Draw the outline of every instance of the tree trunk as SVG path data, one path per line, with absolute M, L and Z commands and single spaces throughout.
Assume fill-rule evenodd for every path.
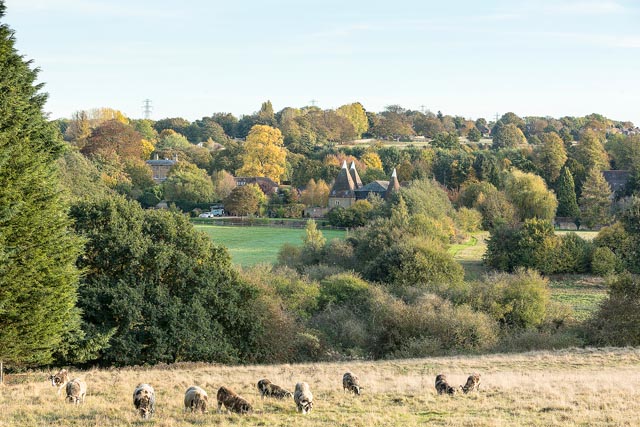
M 4 384 L 3 367 L 3 361 L 0 361 L 0 385 L 2 385 Z

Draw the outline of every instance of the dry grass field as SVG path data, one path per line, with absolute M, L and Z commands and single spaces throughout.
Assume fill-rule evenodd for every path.
M 7 384 L 0 387 L 0 426 L 140 426 L 147 425 L 172 427 L 213 425 L 220 426 L 401 426 L 406 427 L 422 425 L 455 426 L 637 426 L 640 412 L 640 349 L 574 349 L 554 352 L 537 352 L 513 355 L 492 355 L 387 361 L 232 367 L 198 364 L 177 365 L 153 368 L 96 370 L 71 373 L 85 378 L 88 384 L 88 393 L 85 403 L 79 406 L 64 403 L 47 380 L 47 371 L 7 376 Z M 296 382 L 303 380 L 310 383 L 316 405 L 310 415 L 304 416 L 296 413 L 293 401 L 260 400 L 255 383 L 264 376 L 292 390 Z M 216 414 L 215 393 L 222 384 L 230 386 L 252 403 L 255 410 L 252 415 Z M 156 388 L 157 408 L 154 416 L 149 422 L 139 419 L 132 406 L 132 392 L 138 382 L 148 382 Z M 435 375 L 445 373 L 452 385 L 462 384 L 472 371 L 482 374 L 481 390 L 467 395 L 437 396 L 434 386 Z M 195 383 L 209 392 L 210 412 L 203 415 L 182 412 L 184 391 Z M 349 369 L 359 375 L 364 388 L 362 396 L 344 395 L 341 385 L 342 374 Z

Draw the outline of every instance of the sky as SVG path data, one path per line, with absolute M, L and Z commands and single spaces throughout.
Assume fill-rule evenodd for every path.
M 6 14 L 2 21 L 14 30 L 18 52 L 34 62 L 49 98 L 45 108 L 52 119 L 71 116 L 74 111 L 102 107 L 116 108 L 132 118 L 143 118 L 143 100 L 151 99 L 151 118 L 183 117 L 191 121 L 218 112 L 229 112 L 239 116 L 257 111 L 263 101 L 271 100 L 275 110 L 314 104 L 326 109 L 358 101 L 369 111 L 382 111 L 387 105 L 398 104 L 406 108 L 490 120 L 510 110 L 521 116 L 580 116 L 596 112 L 616 120 L 631 121 L 640 126 L 640 1 L 634 0 L 416 0 L 234 0 L 5 0 Z

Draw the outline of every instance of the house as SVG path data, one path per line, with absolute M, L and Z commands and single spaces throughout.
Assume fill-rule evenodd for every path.
M 178 157 L 176 153 L 172 160 L 168 159 L 159 159 L 158 154 L 155 154 L 155 158 L 146 162 L 152 169 L 152 176 L 155 183 L 158 184 L 166 181 L 169 172 L 174 165 L 178 162 Z
M 278 191 L 279 185 L 268 177 L 235 177 L 234 179 L 238 187 L 250 184 L 257 184 L 266 196 L 270 196 Z
M 349 170 L 345 161 L 329 192 L 329 209 L 340 206 L 346 209 L 352 205 L 358 200 L 366 200 L 372 194 L 377 194 L 382 198 L 388 200 L 391 195 L 400 189 L 400 186 L 395 167 L 389 181 L 377 180 L 363 186 L 354 164 L 356 163 L 352 162 Z

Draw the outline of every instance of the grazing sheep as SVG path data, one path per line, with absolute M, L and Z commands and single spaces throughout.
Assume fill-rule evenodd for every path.
M 282 399 L 291 397 L 294 395 L 288 391 L 277 385 L 273 384 L 270 380 L 266 379 L 262 379 L 257 383 L 257 387 L 260 392 L 262 400 L 266 397 L 273 397 L 278 399 Z
M 352 392 L 357 395 L 359 395 L 362 388 L 359 383 L 359 378 L 354 374 L 350 372 L 346 372 L 343 376 L 343 380 L 342 382 L 344 391 Z
M 312 411 L 313 405 L 313 396 L 310 390 L 308 383 L 304 382 L 300 382 L 296 384 L 294 395 L 294 399 L 298 412 L 302 412 L 302 414 L 306 414 Z
M 139 412 L 143 419 L 147 419 L 151 417 L 155 410 L 155 391 L 151 385 L 142 383 L 137 385 L 134 391 L 133 396 L 133 402 L 135 407 Z
M 87 388 L 86 384 L 82 379 L 74 378 L 66 383 L 66 399 L 69 403 L 73 403 L 77 404 L 84 403 L 84 399 L 86 394 Z
M 218 411 L 220 413 L 223 404 L 227 410 L 240 414 L 245 414 L 253 411 L 252 407 L 244 398 L 240 396 L 232 390 L 227 387 L 223 386 L 219 388 L 217 393 Z
M 479 391 L 480 379 L 480 375 L 476 373 L 469 376 L 465 385 L 461 385 L 460 388 L 465 394 L 469 393 L 471 391 L 475 390 Z
M 191 386 L 186 390 L 184 399 L 185 411 L 190 409 L 192 413 L 193 412 L 199 411 L 203 413 L 207 413 L 208 397 L 206 391 L 201 388 L 197 386 Z
M 58 387 L 57 394 L 60 395 L 62 390 L 69 381 L 69 374 L 66 369 L 62 369 L 54 375 L 50 375 L 49 378 L 52 386 Z
M 456 393 L 456 389 L 448 384 L 446 378 L 447 377 L 443 374 L 439 374 L 436 378 L 435 383 L 435 387 L 438 394 L 446 394 L 453 395 Z

